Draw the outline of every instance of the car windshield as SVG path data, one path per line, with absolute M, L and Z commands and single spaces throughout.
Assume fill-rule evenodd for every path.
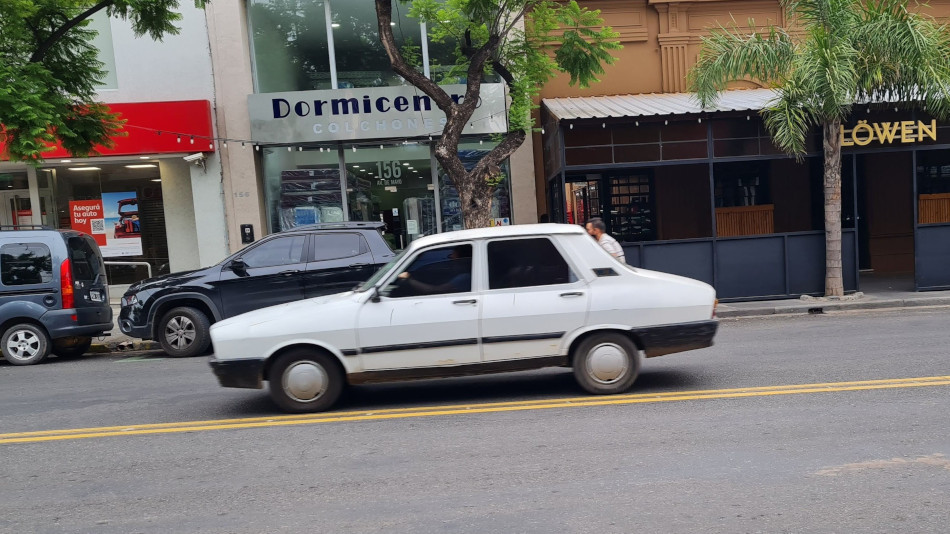
M 394 265 L 399 262 L 406 253 L 408 248 L 398 253 L 394 258 L 382 267 L 371 277 L 364 283 L 355 290 L 358 292 L 364 292 L 375 286 L 377 282 L 390 272 Z

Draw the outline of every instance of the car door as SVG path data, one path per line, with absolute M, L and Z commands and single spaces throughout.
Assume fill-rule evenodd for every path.
M 481 328 L 483 360 L 487 362 L 541 357 L 557 355 L 562 336 L 585 325 L 589 304 L 589 292 L 585 281 L 580 280 L 553 241 L 545 236 L 490 240 L 486 246 L 488 285 L 481 298 Z
M 226 318 L 260 308 L 302 299 L 304 295 L 304 277 L 306 266 L 305 256 L 308 239 L 306 233 L 274 237 L 250 248 L 235 258 L 238 262 L 233 261 L 224 265 L 217 285 L 222 303 L 222 313 Z
M 304 280 L 304 293 L 306 298 L 348 291 L 369 278 L 376 270 L 373 256 L 364 237 L 359 232 L 325 232 L 312 235 L 310 259 L 306 266 Z
M 472 261 L 473 243 L 458 243 L 453 245 L 427 248 L 416 253 L 399 273 L 388 280 L 380 292 L 378 302 L 370 300 L 362 305 L 358 318 L 358 338 L 363 368 L 368 371 L 465 365 L 479 362 L 478 321 L 480 298 L 473 283 L 477 265 Z

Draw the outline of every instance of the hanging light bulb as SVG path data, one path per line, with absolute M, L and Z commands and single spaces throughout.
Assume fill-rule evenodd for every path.
M 256 145 L 254 146 L 256 151 L 259 151 L 260 149 L 260 145 Z
M 357 150 L 355 144 L 352 148 L 352 150 L 355 154 L 356 150 Z
M 181 136 L 179 136 L 181 135 L 177 136 L 177 142 L 180 143 L 181 143 Z
M 222 146 L 225 150 L 227 147 L 227 142 L 226 140 L 222 142 Z
M 292 151 L 292 147 L 290 146 L 288 146 L 287 149 L 288 152 L 291 152 Z

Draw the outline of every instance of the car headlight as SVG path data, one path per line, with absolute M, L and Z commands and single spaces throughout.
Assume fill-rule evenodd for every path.
M 126 306 L 130 306 L 135 304 L 139 302 L 136 295 L 134 294 L 130 296 L 123 296 L 122 301 L 122 305 Z

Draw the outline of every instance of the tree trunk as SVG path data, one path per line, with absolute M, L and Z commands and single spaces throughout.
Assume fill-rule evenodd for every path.
M 825 296 L 843 296 L 841 233 L 841 165 L 840 120 L 835 120 L 823 124 L 824 182 L 825 249 L 826 262 Z

